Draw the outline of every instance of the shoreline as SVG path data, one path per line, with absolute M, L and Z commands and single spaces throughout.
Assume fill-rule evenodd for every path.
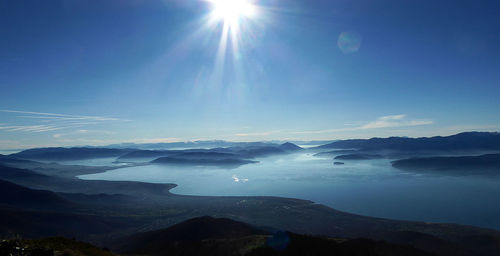
M 358 212 L 347 209 L 339 208 L 323 202 L 319 202 L 314 199 L 295 196 L 279 195 L 267 195 L 237 194 L 231 195 L 217 194 L 209 195 L 200 193 L 194 194 L 171 191 L 176 188 L 181 189 L 182 184 L 171 182 L 155 182 L 145 181 L 123 180 L 88 179 L 80 179 L 82 180 L 86 180 L 114 182 L 136 182 L 145 184 L 160 185 L 171 186 L 168 190 L 169 195 L 180 197 L 193 197 L 216 198 L 276 198 L 306 201 L 335 210 L 366 217 L 376 218 L 399 221 L 421 222 L 438 224 L 443 223 L 453 223 L 459 225 L 464 225 L 500 231 L 500 228 L 496 228 L 493 226 L 480 225 L 469 222 L 458 222 L 443 220 L 434 221 L 429 218 L 425 219 L 412 218 L 411 216 L 407 217 L 396 217 L 380 215 L 368 214 L 362 212 Z M 142 165 L 131 166 L 131 167 L 142 166 L 148 166 L 144 164 Z

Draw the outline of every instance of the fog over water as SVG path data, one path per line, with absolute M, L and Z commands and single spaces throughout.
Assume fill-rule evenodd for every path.
M 309 153 L 298 153 L 289 155 L 259 159 L 260 163 L 244 165 L 233 169 L 210 167 L 183 167 L 168 165 L 150 165 L 122 168 L 96 174 L 78 176 L 83 179 L 139 181 L 157 183 L 174 183 L 179 185 L 171 191 L 178 194 L 212 196 L 275 196 L 290 197 L 310 200 L 347 212 L 371 216 L 395 219 L 434 222 L 445 222 L 465 224 L 500 229 L 500 176 L 449 176 L 438 174 L 422 174 L 403 172 L 392 167 L 388 159 L 356 161 L 343 161 L 346 165 L 333 165 L 332 158 L 318 158 Z M 98 163 L 112 162 L 112 158 Z

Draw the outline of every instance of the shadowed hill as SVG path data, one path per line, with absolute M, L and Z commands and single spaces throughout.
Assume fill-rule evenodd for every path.
M 2 241 L 0 244 L 0 255 L 25 256 L 53 256 L 57 255 L 70 256 L 113 256 L 114 254 L 108 250 L 104 249 L 98 248 L 90 244 L 62 237 L 51 237 L 35 240 L 22 240 L 14 239 Z
M 54 162 L 50 163 L 46 163 L 30 160 L 19 159 L 8 156 L 4 157 L 0 157 L 0 165 L 14 168 L 34 170 L 36 173 L 52 176 L 56 176 L 72 178 L 79 175 L 90 174 L 108 171 L 113 169 L 120 168 L 119 166 L 94 166 L 72 165 L 59 164 Z
M 486 154 L 488 155 L 474 156 L 448 157 L 437 157 L 415 158 L 397 160 L 392 162 L 392 166 L 399 169 L 408 170 L 417 170 L 440 171 L 462 171 L 465 173 L 469 173 L 473 174 L 485 171 L 495 172 L 500 175 L 500 154 Z
M 33 238 L 37 238 L 49 236 L 57 236 L 74 237 L 82 239 L 89 239 L 89 235 L 101 235 L 100 241 L 104 237 L 115 232 L 124 232 L 128 229 L 139 224 L 135 220 L 116 217 L 106 217 L 87 214 L 68 213 L 55 211 L 43 210 L 36 210 L 22 209 L 0 205 L 0 236 L 4 237 L 19 234 L 24 237 Z
M 72 211 L 91 206 L 98 206 L 102 205 L 107 206 L 125 206 L 135 201 L 132 196 L 120 194 L 109 194 L 101 193 L 95 194 L 73 193 L 56 193 L 51 191 L 32 189 L 9 182 L 4 180 L 0 180 L 0 204 L 6 206 L 25 209 L 36 210 L 65 211 Z
M 280 149 L 287 151 L 292 151 L 290 152 L 297 151 L 304 149 L 292 143 L 288 142 L 285 143 L 279 146 Z
M 38 148 L 25 150 L 18 153 L 12 154 L 8 156 L 21 159 L 46 160 L 54 161 L 61 160 L 80 160 L 96 158 L 117 157 L 133 151 L 135 149 L 123 149 L 101 148 L 74 147 L 76 148 Z
M 176 154 L 180 152 L 181 151 L 167 150 L 137 150 L 125 154 L 119 157 L 118 160 L 136 159 L 147 158 L 155 158 L 167 156 Z
M 190 159 L 199 158 L 233 158 L 242 157 L 236 155 L 231 149 L 227 148 L 214 148 L 212 149 L 198 149 L 176 150 L 137 150 L 126 154 L 119 157 L 118 160 L 136 159 L 147 158 L 157 158 L 162 157 L 175 156 L 178 158 L 192 158 Z
M 34 163 L 38 163 L 30 160 L 18 159 L 9 155 L 9 156 L 4 155 L 0 155 L 0 162 L 4 164 L 23 164 Z
M 0 204 L 12 206 L 19 207 L 34 209 L 59 209 L 70 208 L 75 206 L 71 201 L 66 200 L 55 193 L 50 191 L 40 190 L 35 190 L 23 187 L 7 181 L 0 180 Z
M 229 159 L 234 159 L 241 158 L 239 155 L 232 153 L 208 152 L 183 152 L 174 155 L 175 158 L 186 159 L 210 159 L 214 160 Z
M 237 148 L 233 148 L 233 150 L 236 150 L 236 153 L 244 157 L 248 158 L 261 157 L 287 153 L 288 152 L 278 147 L 272 146 L 265 146 L 263 147 L 253 147 Z
M 145 197 L 157 195 L 169 195 L 169 190 L 177 185 L 171 184 L 155 184 L 140 182 L 117 181 L 84 180 L 40 174 L 30 170 L 9 167 L 0 165 L 0 179 L 1 179 L 27 187 L 32 189 L 49 190 L 57 192 L 72 193 L 97 194 L 105 193 L 106 194 L 121 194 L 139 197 Z
M 255 235 L 265 235 L 269 233 L 257 229 L 247 224 L 223 218 L 199 217 L 175 225 L 170 228 L 137 234 L 127 238 L 120 240 L 113 246 L 121 251 L 134 254 L 169 255 L 179 255 L 174 250 L 188 250 L 190 246 L 203 240 L 210 239 L 232 239 Z M 178 244 L 182 242 L 186 243 L 182 247 Z
M 118 160 L 136 159 L 151 158 L 168 157 L 166 156 L 182 155 L 186 156 L 186 158 L 190 156 L 193 157 L 206 156 L 210 156 L 210 154 L 214 154 L 214 156 L 219 153 L 222 154 L 226 153 L 230 154 L 234 153 L 229 149 L 225 148 L 215 148 L 211 149 L 197 149 L 175 150 L 136 150 L 123 155 L 118 158 Z
M 226 219 L 205 217 L 191 219 L 166 229 L 145 233 L 138 234 L 123 240 L 116 246 L 127 255 L 167 255 L 171 256 L 180 255 L 302 255 L 378 255 L 382 256 L 397 255 L 417 256 L 432 255 L 408 246 L 398 245 L 364 239 L 331 239 L 280 232 L 273 235 L 244 223 Z
M 209 152 L 183 152 L 170 156 L 162 157 L 150 162 L 156 164 L 167 164 L 190 165 L 201 165 L 224 166 L 237 166 L 251 163 L 255 163 L 255 161 L 248 160 L 237 154 L 231 153 Z
M 178 158 L 175 156 L 170 157 L 162 157 L 150 162 L 156 164 L 163 164 L 186 165 L 209 166 L 220 166 L 222 167 L 227 166 L 231 166 L 235 167 L 246 164 L 255 163 L 257 162 L 255 161 L 240 159 L 231 158 L 221 159 L 194 159 Z
M 333 255 L 338 256 L 366 255 L 381 256 L 430 256 L 434 254 L 409 246 L 393 244 L 382 241 L 378 241 L 366 239 L 341 239 L 318 237 L 302 235 L 286 232 L 281 232 L 268 239 L 265 246 L 258 247 L 246 255 L 251 256 L 300 256 L 304 255 L 327 256 Z
M 63 194 L 55 193 L 50 191 L 30 189 L 7 181 L 0 180 L 0 236 L 5 236 L 11 234 L 21 234 L 25 236 L 34 238 L 58 235 L 73 237 L 75 236 L 86 237 L 90 234 L 105 234 L 126 229 L 133 225 L 137 225 L 134 220 L 120 217 L 111 217 L 95 214 L 97 211 L 91 209 L 97 206 L 102 209 L 100 204 L 107 207 L 123 203 L 131 203 L 131 199 L 121 195 L 107 195 Z M 121 203 L 118 199 L 124 200 Z

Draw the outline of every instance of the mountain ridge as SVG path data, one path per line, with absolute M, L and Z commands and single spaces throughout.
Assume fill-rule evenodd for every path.
M 397 137 L 362 139 L 342 140 L 316 147 L 316 149 L 346 149 L 369 150 L 380 150 L 384 149 L 395 150 L 407 150 L 411 151 L 424 150 L 500 150 L 500 132 L 465 132 L 449 136 L 421 137 L 417 138 Z

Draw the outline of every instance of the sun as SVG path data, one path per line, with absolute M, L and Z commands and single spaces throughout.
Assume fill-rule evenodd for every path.
M 221 20 L 227 25 L 231 27 L 237 26 L 240 20 L 241 19 L 254 17 L 256 14 L 256 7 L 250 1 L 246 0 L 208 0 L 213 4 L 213 9 L 211 14 L 212 18 L 217 20 Z
M 211 32 L 220 33 L 220 37 L 218 46 L 215 52 L 214 70 L 213 77 L 214 81 L 219 81 L 223 76 L 226 56 L 230 56 L 234 58 L 231 62 L 239 77 L 243 76 L 243 67 L 245 60 L 245 47 L 249 46 L 255 42 L 258 34 L 258 30 L 262 28 L 265 20 L 264 18 L 268 12 L 265 7 L 259 4 L 259 0 L 200 0 L 210 5 L 208 15 L 202 17 L 204 22 L 203 28 Z

